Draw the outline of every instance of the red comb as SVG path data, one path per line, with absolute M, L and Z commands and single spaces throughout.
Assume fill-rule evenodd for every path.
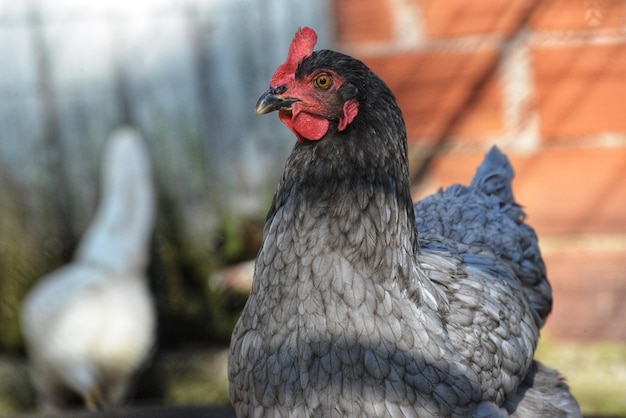
M 314 30 L 308 27 L 303 27 L 298 29 L 290 45 L 289 52 L 286 61 L 277 68 L 271 80 L 270 85 L 275 87 L 284 84 L 287 82 L 286 78 L 293 78 L 299 62 L 312 54 L 315 45 L 317 41 L 317 35 Z

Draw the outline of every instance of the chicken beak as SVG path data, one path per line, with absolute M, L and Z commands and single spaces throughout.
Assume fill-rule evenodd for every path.
M 290 109 L 294 103 L 301 100 L 295 98 L 285 97 L 280 94 L 276 94 L 276 89 L 270 89 L 262 94 L 258 100 L 256 104 L 256 114 L 259 115 L 270 113 L 270 112 L 282 109 Z

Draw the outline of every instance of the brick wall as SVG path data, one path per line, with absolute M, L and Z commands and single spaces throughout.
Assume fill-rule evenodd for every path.
M 539 235 L 556 301 L 546 332 L 556 338 L 626 340 L 626 254 L 626 0 L 446 0 L 335 0 L 334 6 L 337 49 L 360 58 L 386 81 L 397 97 L 407 122 L 416 198 L 432 192 L 442 185 L 468 182 L 487 149 L 496 143 L 509 155 L 517 172 L 513 190 Z

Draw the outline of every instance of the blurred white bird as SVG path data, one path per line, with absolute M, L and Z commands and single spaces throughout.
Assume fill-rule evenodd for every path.
M 26 297 L 22 307 L 22 327 L 31 368 L 31 377 L 43 409 L 53 410 L 63 406 L 68 394 L 79 394 L 89 409 L 105 408 L 121 403 L 126 395 L 131 379 L 150 354 L 155 338 L 155 313 L 152 297 L 147 285 L 145 271 L 149 255 L 149 243 L 155 215 L 154 193 L 147 150 L 138 134 L 131 129 L 120 129 L 113 134 L 106 146 L 102 170 L 102 197 L 96 216 L 80 243 L 72 262 L 42 278 Z

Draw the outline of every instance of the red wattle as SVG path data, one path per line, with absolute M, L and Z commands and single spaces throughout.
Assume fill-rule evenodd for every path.
M 303 112 L 301 112 L 293 116 L 292 121 L 294 130 L 303 137 L 309 140 L 318 140 L 325 136 L 328 130 L 330 122 L 325 118 L 315 115 Z
M 300 111 L 301 112 L 293 111 L 295 112 L 291 115 L 285 112 L 279 112 L 279 118 L 289 129 L 293 131 L 301 142 L 303 139 L 312 140 L 319 140 L 325 136 L 328 130 L 330 122 L 326 118 L 312 114 Z

